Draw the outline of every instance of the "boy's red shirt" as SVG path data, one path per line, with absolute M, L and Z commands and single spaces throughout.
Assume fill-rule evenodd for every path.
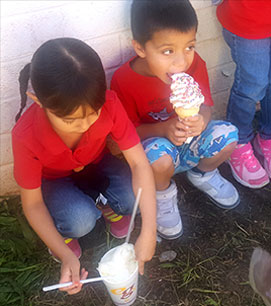
M 217 8 L 217 15 L 218 19 L 224 28 L 233 33 L 241 37 L 248 39 L 261 39 L 271 37 L 271 0 L 224 0 Z
M 166 84 L 156 77 L 149 77 L 143 76 L 133 71 L 129 63 L 135 58 L 133 57 L 116 71 L 112 77 L 111 88 L 117 93 L 127 112 L 129 117 L 136 127 L 146 123 L 157 123 L 157 121 L 164 121 L 176 115 L 169 98 L 171 92 L 170 85 Z M 195 52 L 194 60 L 186 73 L 192 76 L 199 84 L 199 86 L 205 98 L 204 104 L 210 106 L 214 105 L 211 96 L 207 71 L 205 62 L 201 59 L 199 55 Z
M 106 149 L 106 138 L 110 134 L 117 143 L 122 151 L 128 149 L 139 143 L 139 138 L 134 127 L 128 117 L 116 94 L 112 91 L 107 91 L 106 96 L 106 101 L 102 108 L 99 118 L 83 135 L 76 149 L 72 150 L 66 146 L 53 129 L 43 109 L 35 103 L 25 112 L 16 124 L 12 131 L 12 138 L 14 161 L 14 175 L 15 179 L 20 186 L 27 189 L 32 189 L 40 187 L 42 177 L 49 179 L 54 179 L 68 176 L 72 174 L 72 170 L 90 163 L 97 163 L 102 157 Z

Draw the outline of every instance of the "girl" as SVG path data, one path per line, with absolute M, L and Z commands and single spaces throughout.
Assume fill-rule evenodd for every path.
M 239 131 L 239 141 L 237 146 L 231 155 L 229 162 L 234 178 L 244 186 L 256 189 L 264 186 L 269 183 L 271 176 L 271 1 L 260 1 L 242 0 L 238 1 L 230 0 L 223 0 L 217 9 L 217 16 L 223 28 L 223 36 L 231 51 L 232 58 L 236 65 L 234 82 L 231 91 L 227 108 L 227 119 L 237 127 Z M 253 125 L 253 121 L 256 109 L 256 103 L 260 101 L 261 109 L 259 113 L 258 128 L 256 134 Z
M 144 273 L 144 262 L 150 260 L 154 254 L 156 238 L 156 210 L 154 181 L 151 169 L 136 133 L 115 93 L 106 89 L 105 74 L 100 60 L 95 51 L 82 41 L 71 38 L 60 38 L 46 41 L 35 53 L 30 64 L 26 65 L 21 72 L 20 77 L 21 108 L 16 118 L 18 120 L 12 132 L 14 163 L 14 176 L 20 187 L 23 211 L 30 224 L 54 255 L 62 261 L 60 282 L 72 281 L 73 285 L 65 289 L 70 295 L 79 292 L 82 286 L 78 280 L 87 278 L 87 272 L 82 268 L 80 277 L 80 263 L 78 259 L 80 252 L 80 247 L 76 239 L 90 232 L 101 214 L 94 204 L 101 192 L 115 213 L 122 215 L 131 214 L 134 198 L 133 190 L 136 194 L 139 187 L 143 187 L 140 205 L 142 220 L 142 229 L 135 245 L 140 274 Z M 106 138 L 109 134 L 117 142 L 129 166 L 106 152 Z M 35 103 L 19 118 L 26 103 L 28 95 Z M 124 224 L 118 233 L 122 235 L 126 233 L 128 222 L 116 215 L 118 220 Z M 26 92 L 29 78 L 31 82 L 34 92 Z

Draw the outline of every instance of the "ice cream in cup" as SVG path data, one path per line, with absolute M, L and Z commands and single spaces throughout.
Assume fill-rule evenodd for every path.
M 193 77 L 185 73 L 178 73 L 171 76 L 172 81 L 171 85 L 171 89 L 170 102 L 172 103 L 173 107 L 179 118 L 181 120 L 188 117 L 197 115 L 199 111 L 201 105 L 204 101 L 204 97 L 202 94 L 198 84 L 193 78 Z M 193 137 L 188 137 L 185 143 L 189 143 Z
M 109 293 L 115 305 L 132 305 L 135 300 L 137 296 L 138 280 L 138 262 L 136 261 L 134 248 L 133 244 L 125 243 L 108 251 L 101 259 L 98 266 L 98 270 Z

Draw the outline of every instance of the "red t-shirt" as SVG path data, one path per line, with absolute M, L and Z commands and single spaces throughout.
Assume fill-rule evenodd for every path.
M 16 124 L 12 131 L 12 135 L 14 162 L 14 175 L 15 179 L 20 186 L 27 189 L 31 189 L 38 188 L 41 184 L 41 178 L 54 179 L 71 175 L 73 169 L 93 163 L 97 163 L 103 155 L 106 149 L 106 139 L 109 133 L 119 146 L 122 151 L 128 149 L 139 143 L 139 138 L 133 125 L 127 115 L 116 94 L 112 91 L 107 91 L 106 96 L 106 101 L 102 108 L 100 115 L 96 122 L 84 133 L 76 149 L 72 150 L 66 146 L 59 136 L 53 129 L 43 109 L 35 103 L 25 112 Z
M 224 28 L 233 33 L 241 37 L 248 39 L 261 39 L 271 37 L 271 0 L 224 0 L 217 8 L 217 15 L 218 19 Z
M 169 97 L 171 92 L 170 85 L 166 84 L 156 77 L 147 77 L 139 74 L 132 70 L 130 63 L 134 58 L 132 58 L 117 70 L 114 74 L 111 83 L 111 88 L 117 93 L 127 112 L 129 117 L 136 127 L 145 123 L 155 123 L 158 121 L 164 121 L 176 115 L 171 103 L 170 104 Z M 194 58 L 194 59 L 190 67 L 186 72 L 194 78 L 198 82 L 203 95 L 205 96 L 205 100 L 204 104 L 210 106 L 214 105 L 211 96 L 207 71 L 205 63 L 196 52 Z

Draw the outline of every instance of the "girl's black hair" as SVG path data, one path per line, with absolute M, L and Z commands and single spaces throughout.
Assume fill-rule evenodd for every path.
M 189 0 L 133 0 L 131 8 L 131 27 L 133 38 L 143 46 L 144 46 L 147 41 L 151 40 L 154 33 L 162 30 L 171 29 L 186 33 L 192 29 L 197 29 L 198 23 L 196 13 Z
M 62 117 L 72 113 L 81 105 L 89 105 L 93 110 L 97 111 L 101 108 L 105 101 L 106 85 L 105 73 L 100 59 L 96 52 L 89 46 L 85 43 L 77 39 L 71 38 L 58 38 L 46 42 L 38 48 L 34 54 L 30 64 L 28 64 L 21 70 L 19 78 L 21 101 L 21 107 L 19 112 L 16 116 L 16 122 L 19 118 L 26 104 L 27 98 L 26 93 L 29 79 L 30 79 L 33 89 L 42 106 L 49 109 L 57 116 Z

